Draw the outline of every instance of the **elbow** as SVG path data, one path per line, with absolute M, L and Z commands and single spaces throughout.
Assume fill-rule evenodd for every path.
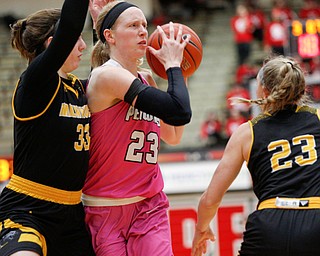
M 170 145 L 171 146 L 175 146 L 180 144 L 181 142 L 181 137 L 175 137 L 171 139 L 164 140 L 166 144 Z
M 187 124 L 190 123 L 192 115 L 191 109 L 190 111 L 180 112 L 175 114 L 170 117 L 163 119 L 164 122 L 170 125 L 175 126 L 182 126 Z
M 184 118 L 185 124 L 187 124 L 191 122 L 192 115 L 192 111 L 190 110 L 184 114 Z

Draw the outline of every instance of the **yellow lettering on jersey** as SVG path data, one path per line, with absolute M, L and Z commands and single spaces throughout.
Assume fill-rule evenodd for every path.
M 61 106 L 59 116 L 65 117 L 78 118 L 89 118 L 91 115 L 89 109 L 87 105 L 82 106 L 78 106 L 70 104 L 62 103 Z
M 66 103 L 62 103 L 61 105 L 60 112 L 59 116 L 63 116 L 65 117 L 70 116 L 69 112 L 69 108 L 67 104 Z
M 271 142 L 268 146 L 268 152 L 276 151 L 272 156 L 270 160 L 271 164 L 272 172 L 274 172 L 292 167 L 292 163 L 294 162 L 300 166 L 312 165 L 316 162 L 318 158 L 316 148 L 316 143 L 313 135 L 305 134 L 307 135 L 303 135 L 297 136 L 292 139 L 292 147 L 296 146 L 300 147 L 301 154 L 296 156 L 293 161 L 290 157 L 292 151 L 289 140 L 279 140 Z M 289 159 L 286 162 L 285 159 Z

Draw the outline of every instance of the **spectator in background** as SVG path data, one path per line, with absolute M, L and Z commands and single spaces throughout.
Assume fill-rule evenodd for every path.
M 293 19 L 296 15 L 292 9 L 289 5 L 287 0 L 274 0 L 273 5 L 271 12 L 271 15 L 272 17 L 274 12 L 278 14 L 275 15 L 277 15 L 281 22 L 289 21 Z
M 257 68 L 255 65 L 252 65 L 248 62 L 246 62 L 241 65 L 237 67 L 235 75 L 235 79 L 237 84 L 247 89 L 249 88 L 249 83 L 250 79 L 255 78 L 257 74 L 258 69 Z
M 234 131 L 242 124 L 248 121 L 248 118 L 244 117 L 238 109 L 232 108 L 234 109 L 230 109 L 228 114 L 229 114 L 228 118 L 226 119 L 225 128 L 225 134 L 228 139 L 229 139 Z
M 206 143 L 206 146 L 211 147 L 215 146 L 221 142 L 221 138 L 222 126 L 221 122 L 213 111 L 210 111 L 207 115 L 207 116 L 204 122 L 202 123 L 200 133 L 200 139 Z
M 300 8 L 299 13 L 299 18 L 302 19 L 308 19 L 319 18 L 320 16 L 320 8 L 318 2 L 314 0 L 304 0 L 303 2 L 303 6 Z
M 160 4 L 160 0 L 152 0 L 153 16 L 151 22 L 154 26 L 160 25 L 160 26 L 167 23 L 169 18 L 166 14 L 165 10 L 161 3 Z
M 228 99 L 240 97 L 240 98 L 251 99 L 249 90 L 237 83 L 235 83 L 230 90 L 226 93 L 227 107 L 228 111 L 231 111 L 235 109 L 239 112 L 244 116 L 249 117 L 250 115 L 250 104 L 246 103 L 244 103 L 232 105 L 230 100 Z
M 264 43 L 264 49 L 268 54 L 272 53 L 278 55 L 285 55 L 284 48 L 287 38 L 286 27 L 284 23 L 282 18 L 283 14 L 280 10 L 273 10 L 271 14 L 271 16 L 272 20 L 268 23 L 265 30 Z
M 231 18 L 231 28 L 234 34 L 234 39 L 237 51 L 238 59 L 238 65 L 242 64 L 249 59 L 251 52 L 251 46 L 253 39 L 254 24 L 253 24 L 248 11 L 247 7 L 243 4 L 238 4 L 236 10 L 236 15 Z
M 263 39 L 264 31 L 267 20 L 265 12 L 259 7 L 257 2 L 253 0 L 247 0 L 246 3 L 254 28 L 253 31 L 253 37 L 260 45 L 262 49 L 263 46 Z

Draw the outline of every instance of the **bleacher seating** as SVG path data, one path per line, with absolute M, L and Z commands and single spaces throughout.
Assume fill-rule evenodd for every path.
M 3 24 L 0 24 L 0 52 L 1 56 L 0 63 L 0 155 L 11 155 L 13 151 L 13 122 L 11 106 L 11 100 L 13 91 L 18 77 L 22 70 L 25 66 L 25 63 L 15 51 L 11 48 L 9 38 L 10 38 L 9 31 Z

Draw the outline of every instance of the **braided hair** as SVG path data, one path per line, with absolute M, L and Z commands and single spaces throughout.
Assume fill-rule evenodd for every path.
M 264 62 L 264 64 L 258 73 L 257 78 L 261 85 L 266 88 L 269 93 L 268 97 L 255 99 L 231 98 L 232 104 L 241 103 L 247 103 L 261 105 L 263 110 L 272 113 L 285 109 L 286 106 L 295 104 L 300 105 L 305 104 L 309 102 L 308 96 L 306 94 L 306 84 L 304 74 L 299 64 L 292 58 L 281 56 L 267 58 Z

